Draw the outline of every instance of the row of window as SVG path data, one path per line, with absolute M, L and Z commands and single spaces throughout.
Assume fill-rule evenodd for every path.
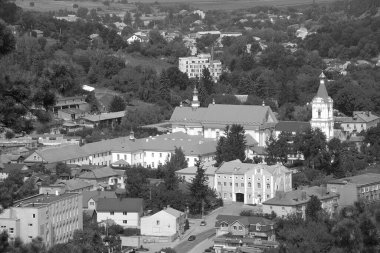
M 247 187 L 250 188 L 252 187 L 252 183 L 250 182 L 248 182 Z M 270 189 L 270 187 L 271 187 L 269 183 L 266 184 L 266 189 Z M 261 188 L 261 183 L 257 183 L 257 188 Z M 227 182 L 223 182 L 223 187 L 224 186 L 227 186 Z M 235 187 L 239 187 L 239 183 L 235 183 Z M 240 186 L 243 187 L 244 187 L 244 183 L 240 183 Z M 221 186 L 222 184 L 222 182 L 219 181 L 218 184 L 219 185 Z M 233 187 L 232 186 L 232 182 L 229 182 L 229 186 Z
M 112 211 L 111 210 L 110 215 L 114 215 L 115 213 L 116 212 Z M 127 215 L 129 213 L 127 212 L 123 212 L 123 215 Z
M 380 185 L 378 184 L 376 185 L 374 185 L 366 187 L 361 188 L 361 193 L 372 191 L 378 190 L 380 189 Z
M 224 193 L 223 196 L 224 199 L 227 199 L 228 195 L 228 193 Z M 259 198 L 261 203 L 261 198 L 262 198 L 261 194 L 258 194 L 257 196 L 258 200 Z M 248 194 L 248 199 L 251 199 L 252 195 L 250 194 Z M 229 198 L 233 199 L 232 198 L 232 193 L 229 193 Z M 268 193 L 266 196 L 267 200 L 268 198 L 269 200 L 270 196 Z M 272 210 L 272 207 L 271 208 Z

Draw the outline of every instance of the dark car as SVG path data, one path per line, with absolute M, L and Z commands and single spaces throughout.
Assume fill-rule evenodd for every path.
M 206 226 L 206 221 L 201 221 L 200 226 Z
M 194 241 L 196 238 L 196 236 L 192 235 L 188 238 L 188 241 Z

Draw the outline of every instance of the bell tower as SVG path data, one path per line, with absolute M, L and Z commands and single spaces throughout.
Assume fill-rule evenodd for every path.
M 313 99 L 311 103 L 312 107 L 312 118 L 310 122 L 312 129 L 319 128 L 326 136 L 326 140 L 328 141 L 334 137 L 333 126 L 334 122 L 333 115 L 333 100 L 328 95 L 327 90 L 325 85 L 326 77 L 323 72 L 319 75 L 320 80 L 320 84 L 316 95 Z
M 195 85 L 194 87 L 193 94 L 193 98 L 191 104 L 192 109 L 195 110 L 200 107 L 200 104 L 198 98 L 198 91 Z

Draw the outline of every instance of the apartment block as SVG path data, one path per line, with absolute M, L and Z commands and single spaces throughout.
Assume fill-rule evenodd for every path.
M 198 54 L 197 56 L 185 57 L 180 57 L 179 60 L 179 70 L 182 72 L 187 74 L 189 78 L 200 78 L 202 74 L 202 71 L 205 67 L 209 70 L 212 77 L 214 81 L 217 81 L 222 72 L 222 65 L 220 61 L 218 60 L 212 60 L 212 58 L 210 54 Z
M 83 228 L 82 195 L 78 193 L 65 193 L 60 195 L 39 194 L 34 196 L 17 201 L 13 206 L 3 211 L 0 215 L 0 231 L 7 231 L 12 242 L 17 236 L 25 243 L 30 243 L 34 237 L 41 237 L 48 248 L 58 243 L 67 243 L 72 237 L 75 230 Z

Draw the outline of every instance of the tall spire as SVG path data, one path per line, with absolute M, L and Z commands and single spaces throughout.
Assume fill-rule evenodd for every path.
M 194 86 L 193 95 L 193 99 L 191 105 L 191 106 L 193 109 L 197 109 L 200 105 L 198 98 L 198 91 L 196 87 L 197 86 Z
M 320 81 L 320 83 L 316 97 L 324 98 L 328 98 L 329 97 L 327 91 L 325 84 L 325 81 L 326 77 L 323 72 L 322 72 L 320 76 L 319 75 Z

